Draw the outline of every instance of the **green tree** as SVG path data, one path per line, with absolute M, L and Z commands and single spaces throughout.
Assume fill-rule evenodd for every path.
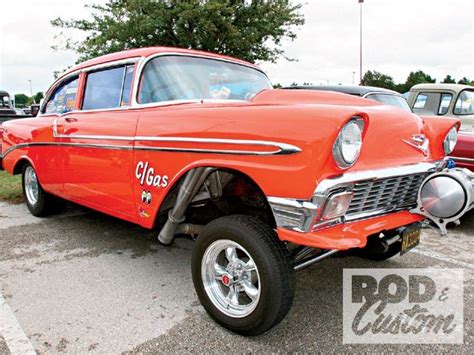
M 451 83 L 455 84 L 456 83 L 455 79 L 450 76 L 452 75 L 447 75 L 443 81 L 441 82 L 444 83 Z
M 464 77 L 458 81 L 458 84 L 470 85 L 470 83 L 471 81 L 465 77 Z
M 397 86 L 398 91 L 403 93 L 409 91 L 414 85 L 424 83 L 435 83 L 436 79 L 433 78 L 429 75 L 420 70 L 415 72 L 410 72 L 405 83 Z
M 373 71 L 368 70 L 364 75 L 362 81 L 362 85 L 380 87 L 390 89 L 392 90 L 395 89 L 395 83 L 392 77 L 374 70 L 375 71 Z
M 33 97 L 35 102 L 37 103 L 35 104 L 39 104 L 40 100 L 44 98 L 44 93 L 42 92 L 37 92 Z
M 66 20 L 58 17 L 50 22 L 54 27 L 64 30 L 78 30 L 87 34 L 83 41 L 76 42 L 66 36 L 66 41 L 60 48 L 74 50 L 80 54 L 79 61 L 109 53 L 138 47 L 157 46 L 172 46 L 217 52 L 253 62 L 260 60 L 274 62 L 280 56 L 285 56 L 280 42 L 285 39 L 294 40 L 296 36 L 295 29 L 304 24 L 304 17 L 299 12 L 302 4 L 293 4 L 288 0 L 261 1 L 226 0 L 110 0 L 104 5 L 91 5 L 92 19 L 78 19 Z M 65 35 L 62 30 L 59 37 L 64 38 Z
M 20 108 L 29 106 L 31 102 L 31 98 L 24 94 L 16 94 L 14 95 L 15 101 L 15 106 Z

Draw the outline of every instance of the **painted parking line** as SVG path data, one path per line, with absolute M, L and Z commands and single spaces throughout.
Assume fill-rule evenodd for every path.
M 3 338 L 7 345 L 12 355 L 21 354 L 37 354 L 24 332 L 10 308 L 3 297 L 0 293 L 0 334 Z
M 457 260 L 443 254 L 432 251 L 423 250 L 419 249 L 414 249 L 410 251 L 412 252 L 421 255 L 429 257 L 442 261 L 446 262 L 463 267 L 464 268 L 470 269 L 474 269 L 474 264 L 469 263 Z

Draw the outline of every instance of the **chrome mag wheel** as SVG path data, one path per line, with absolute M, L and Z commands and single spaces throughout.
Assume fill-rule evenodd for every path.
M 28 201 L 30 205 L 34 206 L 37 204 L 39 196 L 39 185 L 38 180 L 36 174 L 34 170 L 31 166 L 27 166 L 24 173 L 25 194 Z
M 227 239 L 222 239 L 214 242 L 207 248 L 202 259 L 201 266 L 202 281 L 206 292 L 213 305 L 226 315 L 235 318 L 242 318 L 247 316 L 253 312 L 257 306 L 260 299 L 261 291 L 261 287 L 260 278 L 256 264 L 250 255 L 242 246 L 235 242 Z

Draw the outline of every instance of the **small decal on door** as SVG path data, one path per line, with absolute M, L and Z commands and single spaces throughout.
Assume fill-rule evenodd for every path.
M 136 167 L 135 176 L 139 181 L 141 186 L 147 186 L 159 188 L 167 188 L 169 179 L 167 175 L 156 174 L 155 169 L 147 162 L 139 161 Z
M 142 203 L 144 203 L 150 205 L 152 201 L 152 195 L 150 191 L 147 191 L 143 190 L 141 196 Z

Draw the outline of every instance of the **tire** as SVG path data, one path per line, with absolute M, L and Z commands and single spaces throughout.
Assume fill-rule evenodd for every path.
M 42 217 L 60 212 L 64 206 L 64 202 L 58 198 L 44 191 L 44 190 L 39 182 L 34 169 L 31 164 L 28 163 L 24 165 L 22 172 L 22 185 L 24 198 L 28 209 L 33 216 Z
M 217 219 L 207 225 L 199 236 L 194 247 L 192 257 L 192 273 L 194 286 L 201 303 L 211 317 L 218 323 L 229 330 L 243 335 L 252 336 L 261 334 L 275 326 L 285 317 L 292 305 L 294 292 L 294 274 L 291 264 L 288 251 L 285 246 L 278 238 L 274 231 L 257 218 L 241 215 L 235 215 Z M 229 299 L 223 296 L 230 296 L 232 287 L 235 290 L 241 289 L 227 307 L 223 306 Z M 233 258 L 233 253 L 226 254 L 235 247 L 237 259 Z M 214 259 L 220 266 L 215 267 Z M 217 279 L 211 275 L 219 275 Z M 255 269 L 251 268 L 253 262 Z

